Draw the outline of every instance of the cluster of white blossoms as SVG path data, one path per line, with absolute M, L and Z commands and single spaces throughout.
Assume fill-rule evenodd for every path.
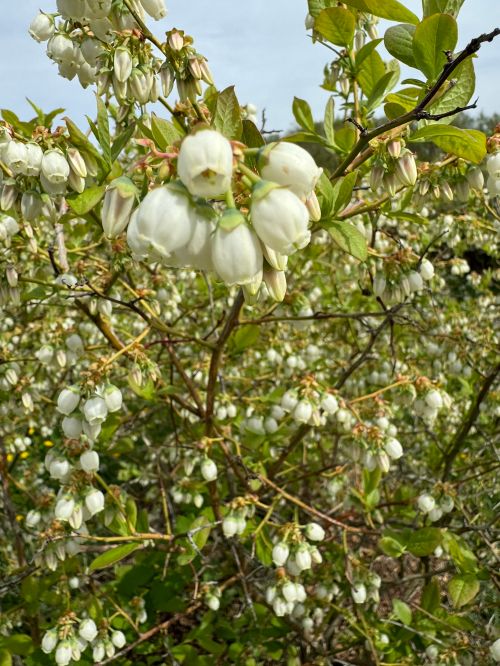
M 393 198 L 400 187 L 414 186 L 417 181 L 418 175 L 417 167 L 415 157 L 412 152 L 405 148 L 403 143 L 398 140 L 391 140 L 383 148 L 377 158 L 370 172 L 370 187 L 375 192 L 382 188 Z
M 430 522 L 437 522 L 443 515 L 452 511 L 454 507 L 454 499 L 448 495 L 444 495 L 437 501 L 430 493 L 422 493 L 417 499 L 417 506 L 420 511 L 427 516 Z
M 164 49 L 166 58 L 161 59 L 152 55 L 150 47 L 134 31 L 140 28 L 138 21 L 144 22 L 146 13 L 157 21 L 168 15 L 164 0 L 122 0 L 117 2 L 112 0 L 57 0 L 58 14 L 39 13 L 33 20 L 29 29 L 31 36 L 39 42 L 47 41 L 47 56 L 57 64 L 60 76 L 71 80 L 77 77 L 83 88 L 96 83 L 98 94 L 103 95 L 112 92 L 119 104 L 125 107 L 135 102 L 141 105 L 158 100 L 161 94 L 168 97 L 176 81 L 181 101 L 194 100 L 203 93 L 201 83 L 213 84 L 213 79 L 205 57 L 195 51 L 192 45 L 193 40 L 182 31 L 174 29 L 168 32 Z M 59 15 L 64 21 L 56 22 Z
M 62 619 L 60 626 L 47 630 L 42 639 L 41 648 L 46 655 L 55 651 L 55 660 L 58 666 L 66 666 L 73 661 L 80 661 L 82 653 L 88 648 L 92 648 L 92 658 L 95 663 L 102 661 L 105 657 L 112 658 L 116 652 L 125 646 L 126 640 L 124 633 L 119 630 L 112 630 L 108 631 L 108 627 L 103 627 L 99 629 L 93 619 L 87 618 L 80 621 L 76 627 L 77 619 L 70 615 Z
M 61 147 L 44 149 L 35 141 L 23 142 L 13 138 L 6 127 L 0 127 L 0 159 L 13 175 L 3 181 L 1 199 L 1 208 L 5 211 L 12 209 L 21 193 L 21 211 L 25 220 L 31 221 L 44 214 L 49 216 L 51 203 L 43 199 L 37 188 L 39 182 L 43 191 L 51 196 L 63 195 L 69 187 L 80 194 L 85 188 L 87 175 L 96 175 L 95 164 L 92 163 L 74 147 L 68 147 L 63 151 Z
M 413 295 L 423 290 L 425 282 L 431 281 L 435 273 L 433 264 L 427 259 L 424 258 L 421 262 L 418 270 L 412 270 L 403 274 L 398 270 L 397 274 L 388 276 L 385 272 L 380 272 L 376 274 L 373 282 L 373 291 L 376 297 L 380 298 L 383 302 L 389 305 L 394 305 L 402 302 Z
M 262 284 L 266 285 L 268 294 L 276 301 L 282 301 L 286 292 L 285 270 L 289 255 L 305 247 L 310 241 L 309 221 L 320 217 L 319 205 L 314 190 L 322 171 L 307 152 L 296 145 L 282 142 L 271 144 L 263 149 L 259 156 L 260 177 L 233 157 L 233 146 L 221 133 L 210 129 L 202 129 L 182 140 L 176 168 L 181 181 L 174 181 L 151 190 L 131 215 L 127 231 L 127 243 L 136 259 L 162 262 L 167 265 L 214 271 L 227 286 L 243 285 L 246 299 L 255 302 Z M 123 230 L 127 223 L 131 206 L 122 214 L 123 206 L 104 201 L 103 222 L 107 234 L 112 237 Z M 236 170 L 252 196 L 244 195 L 243 205 L 237 209 L 233 196 L 232 185 Z M 119 192 L 116 188 L 113 197 L 118 200 Z M 109 210 L 117 211 L 109 216 Z
M 486 166 L 488 174 L 487 186 L 490 196 L 500 196 L 500 151 L 489 155 L 486 161 Z

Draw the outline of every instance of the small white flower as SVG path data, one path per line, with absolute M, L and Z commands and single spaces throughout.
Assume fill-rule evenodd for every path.
M 6 146 L 3 152 L 3 159 L 7 165 L 15 175 L 25 173 L 28 162 L 28 156 L 27 149 L 25 144 L 16 140 L 11 140 Z
M 128 225 L 136 199 L 137 189 L 132 181 L 125 176 L 121 176 L 110 183 L 106 189 L 101 212 L 101 217 L 104 233 L 109 238 L 116 238 Z
M 86 421 L 92 426 L 101 424 L 106 419 L 108 412 L 108 408 L 104 399 L 98 396 L 88 399 L 83 406 L 83 411 Z
M 102 492 L 96 489 L 92 489 L 85 497 L 85 505 L 91 516 L 92 516 L 100 512 L 104 509 L 105 500 L 104 496 Z
M 287 187 L 298 197 L 305 198 L 309 196 L 314 189 L 323 170 L 317 166 L 313 158 L 307 151 L 295 144 L 283 142 L 268 145 L 262 152 L 259 161 L 263 178 Z
M 126 643 L 126 638 L 123 632 L 118 630 L 116 630 L 112 632 L 111 636 L 111 640 L 114 646 L 119 649 L 123 648 Z
M 39 12 L 30 23 L 29 29 L 29 33 L 36 41 L 41 42 L 46 41 L 51 38 L 55 30 L 54 20 L 51 16 L 42 12 Z
M 297 592 L 295 584 L 291 581 L 287 581 L 283 586 L 281 590 L 282 594 L 284 598 L 287 602 L 295 602 L 297 599 Z
M 75 502 L 72 498 L 69 497 L 65 498 L 61 498 L 57 503 L 55 509 L 55 517 L 59 520 L 65 521 L 69 519 L 73 512 L 75 507 Z
M 302 544 L 297 550 L 295 554 L 295 560 L 297 567 L 301 570 L 306 570 L 311 568 L 312 564 L 311 552 L 308 546 Z
M 40 172 L 41 165 L 43 157 L 43 152 L 41 148 L 38 144 L 32 143 L 26 143 L 26 153 L 27 161 L 26 165 L 25 170 L 26 175 L 31 176 L 38 176 Z
M 222 280 L 229 286 L 237 284 L 244 285 L 252 283 L 258 275 L 262 275 L 263 257 L 259 241 L 256 234 L 243 222 L 235 228 L 227 230 L 219 225 L 212 239 L 212 258 L 214 269 Z
M 200 469 L 202 475 L 205 481 L 209 482 L 214 481 L 217 477 L 217 467 L 214 461 L 208 458 L 204 458 L 201 464 Z
M 56 663 L 60 666 L 67 666 L 71 662 L 72 658 L 72 646 L 70 641 L 64 640 L 59 643 L 56 650 L 55 659 Z
M 425 401 L 429 407 L 435 410 L 440 410 L 443 406 L 443 399 L 440 392 L 434 389 L 427 393 L 425 397 Z
M 220 605 L 220 600 L 217 596 L 213 595 L 209 595 L 211 596 L 207 596 L 206 601 L 207 605 L 211 610 L 216 611 L 219 609 Z
M 41 173 L 48 182 L 53 185 L 60 185 L 67 182 L 70 172 L 70 167 L 63 153 L 58 149 L 53 149 L 45 152 L 42 159 L 41 166 Z
M 272 554 L 272 558 L 275 565 L 279 567 L 283 566 L 286 562 L 289 556 L 289 548 L 287 544 L 283 542 L 277 544 L 273 547 Z
M 105 656 L 105 647 L 103 641 L 99 641 L 94 644 L 93 649 L 92 657 L 94 661 L 95 662 L 99 662 L 103 660 Z
M 98 632 L 97 627 L 94 621 L 90 618 L 86 618 L 80 623 L 78 631 L 81 638 L 91 643 L 96 637 Z
M 338 411 L 339 407 L 337 399 L 331 394 L 327 394 L 322 397 L 321 402 L 321 408 L 329 415 L 334 415 Z
M 420 266 L 420 274 L 423 280 L 427 281 L 431 280 L 435 273 L 433 264 L 427 259 L 423 259 Z
M 70 465 L 68 461 L 63 459 L 55 459 L 50 465 L 49 472 L 51 477 L 55 479 L 61 479 L 65 477 L 69 473 L 70 469 Z
M 283 617 L 287 612 L 287 602 L 283 599 L 280 597 L 276 597 L 272 603 L 275 614 L 279 617 Z
M 429 494 L 423 494 L 419 496 L 417 502 L 418 508 L 424 513 L 428 513 L 432 511 L 435 507 L 435 501 L 433 497 Z
M 30 510 L 26 515 L 25 523 L 26 527 L 33 528 L 37 526 L 41 519 L 41 513 L 35 510 Z
M 309 229 L 309 215 L 306 207 L 297 196 L 287 189 L 272 187 L 271 183 L 263 181 L 254 187 L 251 206 L 251 218 L 252 224 L 261 241 L 267 246 L 279 254 L 290 255 L 298 249 L 302 249 L 309 243 L 311 236 Z
M 362 583 L 356 583 L 351 589 L 351 594 L 353 599 L 356 604 L 362 604 L 366 601 L 367 595 L 366 586 Z
M 81 419 L 74 417 L 66 416 L 62 421 L 61 426 L 65 436 L 71 439 L 78 439 L 83 431 L 83 427 Z
M 214 130 L 202 130 L 185 138 L 181 145 L 177 165 L 179 176 L 191 194 L 198 197 L 212 198 L 223 194 L 230 189 L 233 169 L 233 158 L 231 144 L 223 135 Z
M 288 411 L 292 411 L 298 403 L 298 399 L 295 392 L 289 389 L 282 397 L 281 402 L 281 406 L 284 410 Z
M 140 0 L 140 2 L 145 11 L 155 20 L 159 20 L 163 18 L 167 15 L 167 11 L 164 0 Z
M 223 519 L 222 526 L 223 531 L 224 535 L 228 538 L 233 537 L 237 532 L 238 525 L 237 524 L 237 518 L 233 515 L 228 515 Z
M 125 47 L 118 47 L 114 53 L 114 58 L 113 67 L 114 75 L 119 82 L 122 83 L 126 82 L 132 72 L 133 63 L 130 51 Z
M 104 400 L 106 404 L 108 411 L 111 413 L 119 411 L 121 409 L 123 400 L 121 390 L 117 387 L 113 385 L 108 385 L 105 389 L 103 395 Z
M 43 637 L 41 644 L 41 648 L 44 653 L 48 654 L 52 652 L 55 648 L 58 642 L 58 638 L 56 629 L 51 629 L 46 632 Z
M 313 412 L 313 408 L 310 402 L 306 400 L 300 400 L 295 407 L 292 414 L 294 420 L 300 423 L 308 423 L 311 417 Z
M 388 456 L 394 460 L 399 459 L 403 454 L 403 447 L 397 439 L 393 438 L 389 438 L 385 443 L 384 448 Z
M 87 450 L 81 454 L 80 459 L 80 463 L 81 467 L 84 471 L 88 473 L 97 472 L 99 468 L 99 456 L 96 451 L 91 450 Z
M 487 159 L 486 165 L 488 173 L 493 176 L 497 177 L 500 172 L 500 152 L 496 152 L 489 155 Z
M 305 533 L 308 539 L 312 541 L 323 541 L 325 537 L 325 531 L 322 526 L 317 523 L 313 522 L 306 525 Z

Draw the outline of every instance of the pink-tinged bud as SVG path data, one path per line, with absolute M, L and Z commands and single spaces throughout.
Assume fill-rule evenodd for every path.
M 167 98 L 170 94 L 172 90 L 173 86 L 175 82 L 175 75 L 173 69 L 167 61 L 161 67 L 159 73 L 161 83 L 164 97 Z
M 453 192 L 448 182 L 446 181 L 441 184 L 441 189 L 444 199 L 451 202 L 452 201 L 454 197 Z
M 188 60 L 188 64 L 189 70 L 194 78 L 199 80 L 202 79 L 202 74 L 200 64 L 197 58 L 193 57 Z
M 168 35 L 168 44 L 173 51 L 181 51 L 184 46 L 184 37 L 180 33 L 180 32 L 174 29 Z
M 320 206 L 319 201 L 315 192 L 312 192 L 310 196 L 306 199 L 305 203 L 309 213 L 310 220 L 317 222 L 321 219 L 321 210 Z
M 209 85 L 214 85 L 214 82 L 212 74 L 207 62 L 203 57 L 199 61 L 202 77 L 203 81 L 204 81 Z
M 146 104 L 149 100 L 152 84 L 152 80 L 151 76 L 148 77 L 146 73 L 140 69 L 134 68 L 128 80 L 129 92 L 132 94 L 127 95 L 133 97 L 142 105 Z
M 383 182 L 385 172 L 383 167 L 380 165 L 376 165 L 372 167 L 370 174 L 370 187 L 374 193 L 380 188 Z
M 414 155 L 408 151 L 403 154 L 398 160 L 396 164 L 396 171 L 401 182 L 409 186 L 413 186 L 417 182 L 418 175 L 416 163 Z
M 392 140 L 388 142 L 387 146 L 387 150 L 390 156 L 394 159 L 398 159 L 401 153 L 401 142 L 398 140 Z
M 264 244 L 262 244 L 262 248 L 264 257 L 271 267 L 279 271 L 283 271 L 286 269 L 288 261 L 288 256 L 280 254 L 276 252 Z
M 67 148 L 66 154 L 68 162 L 71 168 L 76 174 L 82 178 L 87 178 L 87 167 L 83 158 L 79 150 L 73 147 Z
M 266 268 L 263 274 L 263 278 L 269 293 L 272 299 L 277 302 L 282 302 L 286 294 L 287 285 L 285 273 L 282 271 L 278 271 L 272 268 Z
M 41 42 L 46 41 L 52 37 L 55 30 L 54 19 L 51 15 L 40 12 L 32 21 L 29 27 L 29 33 L 36 41 Z
M 114 75 L 119 82 L 123 83 L 127 81 L 131 74 L 133 65 L 132 57 L 128 49 L 124 47 L 119 47 L 115 50 L 113 67 L 114 71 Z
M 75 192 L 80 193 L 84 191 L 86 184 L 85 178 L 78 176 L 75 172 L 71 170 L 68 180 L 68 184 Z
M 112 77 L 109 72 L 105 71 L 106 72 L 100 72 L 97 77 L 97 94 L 100 96 L 105 94 L 108 90 L 112 82 Z
M 386 173 L 383 178 L 383 185 L 387 193 L 392 197 L 395 195 L 400 182 L 398 177 L 395 172 L 390 173 Z

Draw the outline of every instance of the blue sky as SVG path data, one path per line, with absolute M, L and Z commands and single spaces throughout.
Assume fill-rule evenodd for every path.
M 320 88 L 323 67 L 330 57 L 327 49 L 319 44 L 312 44 L 304 29 L 306 0 L 168 0 L 169 16 L 161 22 L 149 24 L 157 34 L 174 26 L 185 30 L 194 37 L 196 46 L 208 59 L 219 89 L 234 83 L 241 103 L 253 102 L 261 111 L 265 106 L 269 129 L 286 130 L 292 126 L 291 103 L 294 95 L 309 100 L 317 118 L 322 116 L 328 94 Z M 26 95 L 45 110 L 61 106 L 78 122 L 84 123 L 84 114 L 95 115 L 95 104 L 91 89 L 82 90 L 77 81 L 69 82 L 58 76 L 56 68 L 44 54 L 45 46 L 34 42 L 27 33 L 27 26 L 40 7 L 46 11 L 54 11 L 55 0 L 24 0 L 17 2 L 2 0 L 2 38 L 0 42 L 0 104 L 2 108 L 10 108 L 23 117 L 31 117 L 32 112 L 25 100 Z M 490 113 L 500 110 L 500 37 L 494 43 L 483 46 L 476 61 L 478 108 Z M 500 0 L 465 0 L 459 20 L 459 48 L 472 37 L 500 26 Z M 406 0 L 405 4 L 420 15 L 420 0 Z

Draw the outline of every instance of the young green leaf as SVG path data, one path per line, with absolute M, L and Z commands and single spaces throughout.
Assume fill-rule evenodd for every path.
M 403 601 L 399 599 L 393 599 L 392 602 L 393 607 L 393 611 L 398 619 L 405 625 L 411 625 L 412 617 L 412 611 L 410 607 Z
M 92 562 L 89 567 L 90 572 L 108 567 L 120 561 L 143 546 L 139 543 L 133 542 L 135 543 L 128 543 L 114 547 L 97 556 Z
M 448 591 L 454 607 L 460 608 L 473 600 L 480 590 L 480 583 L 473 575 L 467 574 L 454 576 L 448 583 Z
M 409 66 L 415 68 L 416 64 L 413 52 L 413 39 L 416 28 L 413 24 L 400 24 L 389 28 L 385 33 L 384 38 L 384 45 L 389 53 L 400 61 Z
M 425 527 L 414 532 L 411 537 L 408 544 L 408 549 L 414 556 L 421 557 L 431 555 L 437 547 L 441 544 L 442 538 L 442 533 L 440 529 L 435 527 Z
M 228 138 L 233 139 L 240 139 L 242 131 L 242 123 L 240 106 L 234 90 L 234 86 L 229 86 L 218 95 L 215 106 L 215 110 L 213 122 L 214 127 Z
M 105 193 L 106 187 L 105 185 L 101 185 L 88 188 L 78 195 L 71 195 L 67 197 L 67 202 L 76 215 L 82 216 L 91 211 L 101 200 Z
M 350 223 L 346 221 L 336 221 L 331 224 L 328 230 L 333 239 L 342 250 L 350 254 L 361 261 L 365 261 L 367 257 L 367 242 L 365 236 L 355 227 Z
M 294 97 L 292 108 L 293 113 L 296 120 L 300 127 L 313 133 L 315 132 L 315 128 L 314 121 L 311 109 L 307 101 Z
M 477 130 L 471 130 L 461 129 L 453 126 L 438 124 L 433 124 L 419 129 L 411 135 L 409 140 L 412 142 L 418 142 L 431 141 L 445 152 L 450 153 L 462 158 L 478 164 L 482 162 L 486 154 L 486 138 L 485 134 Z
M 392 21 L 405 22 L 416 24 L 419 22 L 418 17 L 401 3 L 396 0 L 346 0 L 346 4 L 365 12 L 373 14 L 378 17 L 387 19 Z
M 413 38 L 413 53 L 416 65 L 426 76 L 430 80 L 435 79 L 442 70 L 447 61 L 446 51 L 454 52 L 458 38 L 458 31 L 457 24 L 454 18 L 448 14 L 435 14 L 421 21 L 416 28 Z
M 352 43 L 354 36 L 356 25 L 356 20 L 354 14 L 346 8 L 340 7 L 332 7 L 322 11 L 315 20 L 314 28 L 318 32 L 329 42 L 335 45 L 349 47 Z

